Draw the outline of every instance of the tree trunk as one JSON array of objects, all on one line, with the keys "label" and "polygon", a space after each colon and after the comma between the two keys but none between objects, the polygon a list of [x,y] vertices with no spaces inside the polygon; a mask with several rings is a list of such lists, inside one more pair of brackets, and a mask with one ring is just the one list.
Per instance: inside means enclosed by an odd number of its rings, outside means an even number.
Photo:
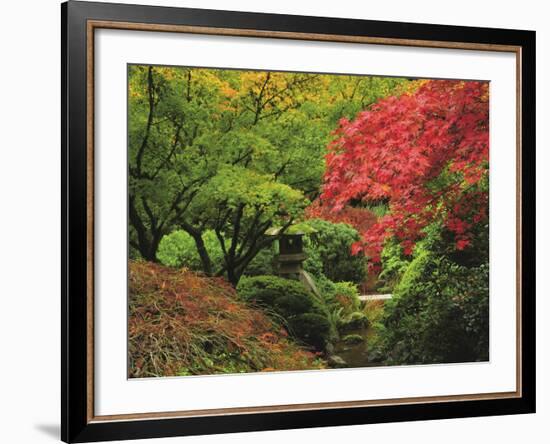
[{"label": "tree trunk", "polygon": [[236,266],[235,268],[232,264],[227,266],[227,273],[229,282],[234,286],[232,287],[236,287],[242,274],[242,271],[240,272],[237,271]]},{"label": "tree trunk", "polygon": [[194,239],[198,254],[201,260],[202,268],[205,273],[210,276],[213,274],[213,269],[212,262],[210,258],[207,250],[205,246],[201,231],[190,224],[183,221],[180,226]]},{"label": "tree trunk", "polygon": [[201,235],[193,236],[195,241],[196,247],[201,260],[203,270],[207,275],[211,276],[213,272],[212,268],[212,263],[207,250],[206,249],[204,242]]},{"label": "tree trunk", "polygon": [[135,197],[130,195],[129,204],[129,217],[130,223],[135,230],[137,239],[134,245],[144,259],[150,261],[156,261],[156,253],[160,242],[161,234],[158,232],[153,232],[145,226],[135,206]]},{"label": "tree trunk", "polygon": [[162,237],[162,233],[156,233],[151,236],[144,236],[139,238],[138,243],[138,249],[142,257],[146,260],[152,262],[158,262],[156,255],[160,241]]}]

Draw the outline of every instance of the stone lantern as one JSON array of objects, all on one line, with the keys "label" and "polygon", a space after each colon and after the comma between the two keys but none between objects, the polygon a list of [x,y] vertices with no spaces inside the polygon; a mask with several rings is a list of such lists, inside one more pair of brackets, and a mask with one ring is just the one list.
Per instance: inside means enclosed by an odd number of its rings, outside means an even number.
[{"label": "stone lantern", "polygon": [[276,260],[277,274],[282,277],[290,279],[300,280],[300,277],[303,272],[302,264],[307,257],[306,253],[303,250],[303,237],[305,233],[293,226],[282,234],[280,227],[275,227],[268,230],[266,234],[278,238],[278,253]]},{"label": "stone lantern", "polygon": [[276,259],[277,274],[281,277],[300,281],[306,288],[319,297],[320,293],[316,287],[314,280],[303,268],[302,264],[307,259],[307,255],[303,250],[303,237],[305,233],[293,226],[287,232],[280,234],[280,228],[272,228],[266,231],[267,235],[273,236],[278,238],[279,249],[279,253]]},{"label": "stone lantern", "polygon": [[291,234],[284,233],[279,239],[279,254],[277,258],[278,272],[280,276],[292,279],[299,279],[302,269],[302,263],[307,257],[303,250],[303,232],[295,232]]}]

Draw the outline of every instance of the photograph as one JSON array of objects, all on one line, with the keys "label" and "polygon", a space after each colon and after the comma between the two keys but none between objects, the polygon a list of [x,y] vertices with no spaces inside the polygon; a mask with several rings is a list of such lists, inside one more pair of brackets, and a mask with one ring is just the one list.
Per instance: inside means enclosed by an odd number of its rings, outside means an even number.
[{"label": "photograph", "polygon": [[491,81],[484,79],[401,78],[398,72],[388,76],[138,64],[127,64],[127,73],[128,357],[128,378],[178,377],[262,372],[325,371],[371,367],[489,362],[489,110]]},{"label": "photograph", "polygon": [[[385,423],[499,416],[536,412],[536,161],[536,32],[515,10],[511,27],[490,12],[475,17],[455,7],[448,21],[444,15],[378,15],[364,9],[364,15],[344,16],[338,6],[329,12],[233,9],[69,1],[61,6],[61,436],[65,443],[323,428],[379,424],[387,441]],[[498,437],[468,428],[475,436]],[[462,442],[472,437],[448,432]]]}]

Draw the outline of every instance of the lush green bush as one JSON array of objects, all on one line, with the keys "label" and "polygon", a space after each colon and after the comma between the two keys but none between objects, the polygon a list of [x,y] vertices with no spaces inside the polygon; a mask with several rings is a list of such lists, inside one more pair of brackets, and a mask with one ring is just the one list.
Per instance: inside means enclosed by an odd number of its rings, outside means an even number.
[{"label": "lush green bush", "polygon": [[410,260],[406,259],[403,253],[403,249],[399,242],[394,238],[390,238],[385,243],[381,255],[381,260],[382,270],[378,277],[379,284],[379,291],[384,293],[393,291],[393,289],[399,281],[409,265]]},{"label": "lush green bush", "polygon": [[244,275],[251,276],[270,275],[274,273],[274,263],[276,254],[273,247],[267,247],[269,248],[262,249],[252,260],[248,265],[244,271]]},{"label": "lush green bush", "polygon": [[333,299],[335,303],[344,308],[344,312],[348,313],[360,310],[361,306],[361,302],[359,298],[359,292],[356,285],[351,282],[335,282],[334,285],[334,293]]},{"label": "lush green bush", "polygon": [[328,320],[323,316],[317,313],[308,312],[292,317],[289,321],[290,332],[295,336],[307,344],[312,345],[318,349],[324,349],[330,330],[330,326]]},{"label": "lush green bush", "polygon": [[357,284],[362,282],[366,276],[366,259],[362,256],[351,256],[351,244],[360,238],[357,231],[347,224],[339,223],[334,223],[319,219],[311,219],[306,222],[305,251],[308,257],[304,263],[304,269],[312,275],[321,296],[319,304],[330,325],[330,334],[331,340],[337,340],[340,336],[339,331],[353,312],[359,311],[361,306]]},{"label": "lush green bush", "polygon": [[322,275],[315,279],[315,281],[321,297],[320,305],[325,306],[329,309],[341,309],[342,315],[348,315],[361,309],[361,302],[359,298],[359,292],[356,285],[351,282],[333,282]]},{"label": "lush green bush", "polygon": [[[348,323],[349,319],[352,314],[361,310],[361,302],[359,299],[359,292],[356,285],[351,282],[333,282],[322,274],[314,278],[315,282],[320,295],[318,299],[318,304],[326,318],[328,319],[330,326],[330,338],[334,341],[338,340],[340,336],[340,330],[346,330],[344,326]],[[365,321],[359,326],[361,327],[367,322]]]},{"label": "lush green bush", "polygon": [[[417,247],[414,258],[410,263],[394,291],[393,299],[386,303],[385,312],[382,318],[377,343],[378,355],[389,364],[416,364],[483,361],[488,360],[489,320],[489,269],[487,261],[476,267],[468,267],[455,263],[448,258],[434,253],[434,245],[428,242]],[[426,244],[433,248],[427,250]]]},{"label": "lush green bush", "polygon": [[[298,281],[282,278],[275,276],[265,275],[267,276],[242,277],[237,287],[238,294],[242,299],[273,309],[284,317],[304,313],[313,309],[313,300],[310,294],[302,284]],[[294,307],[298,311],[292,312],[288,312],[286,307]],[[280,306],[282,311],[278,312],[275,308]],[[278,300],[284,298],[284,303]]]},{"label": "lush green bush", "polygon": [[304,264],[304,268],[316,277],[322,274],[333,282],[350,281],[359,284],[363,281],[366,275],[366,260],[363,255],[351,255],[351,245],[360,239],[358,232],[351,226],[343,223],[334,223],[319,219],[308,220],[306,224],[315,230],[307,235],[305,241],[305,251],[308,257]]},{"label": "lush green bush", "polygon": [[317,288],[322,297],[323,301],[325,305],[334,305],[334,299],[336,288],[334,283],[321,273],[320,275],[313,275],[314,280]]},{"label": "lush green bush", "polygon": [[[157,253],[157,259],[164,265],[174,267],[186,267],[192,270],[202,270],[202,264],[196,246],[194,239],[186,232],[182,230],[177,230],[162,238]],[[203,235],[203,239],[205,247],[209,254],[214,269],[220,268],[223,263],[223,253],[218,239],[213,230],[207,230]]]},{"label": "lush green bush", "polygon": [[304,250],[306,254],[307,258],[303,263],[303,267],[307,272],[316,277],[325,277],[324,272],[323,263],[319,252],[308,238],[305,238],[305,243]]},{"label": "lush green bush", "polygon": [[365,328],[369,325],[369,321],[367,315],[361,311],[357,311],[343,317],[340,321],[339,326],[339,330],[343,332]]},{"label": "lush green bush", "polygon": [[238,294],[243,300],[261,306],[274,316],[283,319],[291,334],[298,339],[317,348],[322,349],[328,337],[330,327],[327,319],[324,315],[322,308],[311,293],[298,281],[272,276],[261,276],[249,277],[243,276],[237,287]]},{"label": "lush green bush", "polygon": [[[423,251],[428,251],[435,256],[448,258],[451,262],[470,268],[480,266],[488,261],[489,233],[487,224],[477,224],[472,227],[470,245],[462,250],[457,249],[454,234],[450,232],[440,223],[436,222],[426,227],[423,231],[424,237],[415,247],[414,258]],[[391,292],[403,276],[410,264],[412,258],[404,255],[402,245],[394,238],[390,238],[385,241],[381,257],[382,270],[378,278],[379,282],[383,287],[379,288],[379,292]]]},{"label": "lush green bush", "polygon": [[308,294],[295,291],[293,288],[289,293],[280,295],[280,296],[274,299],[273,304],[270,308],[272,308],[280,315],[287,320],[290,319],[298,314],[310,312],[313,310],[313,304]]}]

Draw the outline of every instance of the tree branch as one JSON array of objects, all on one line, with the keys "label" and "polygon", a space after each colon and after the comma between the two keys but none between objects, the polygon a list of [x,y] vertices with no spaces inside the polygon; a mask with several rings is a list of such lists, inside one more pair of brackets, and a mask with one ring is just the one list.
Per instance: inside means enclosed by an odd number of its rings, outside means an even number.
[{"label": "tree branch", "polygon": [[147,79],[148,83],[147,90],[148,88],[148,94],[149,112],[145,132],[145,134],[137,154],[136,161],[136,172],[138,177],[142,177],[142,165],[143,157],[148,141],[150,133],[151,126],[153,121],[153,117],[155,104],[154,97],[154,86],[153,81],[152,66],[149,66]]}]

